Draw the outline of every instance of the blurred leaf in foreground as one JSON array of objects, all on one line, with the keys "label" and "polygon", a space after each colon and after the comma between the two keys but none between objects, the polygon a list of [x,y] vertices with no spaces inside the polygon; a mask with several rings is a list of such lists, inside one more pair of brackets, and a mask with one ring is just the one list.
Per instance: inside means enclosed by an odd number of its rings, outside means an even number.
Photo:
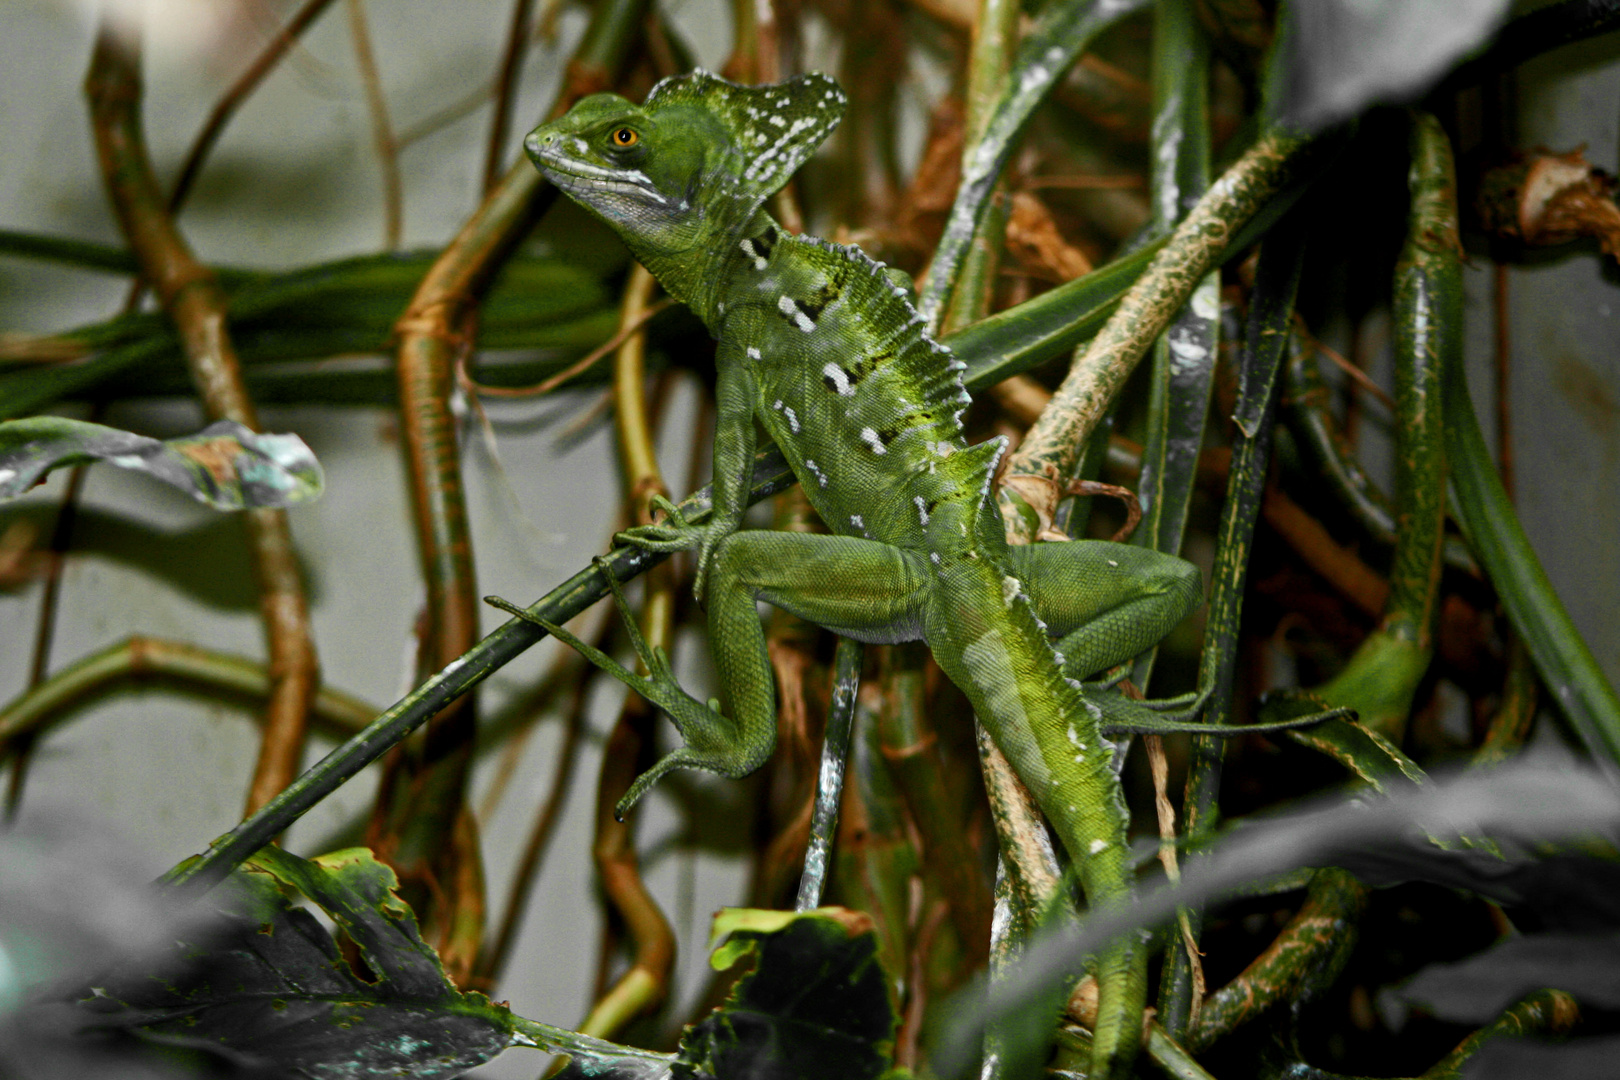
[{"label": "blurred leaf in foreground", "polygon": [[[413,914],[397,896],[395,874],[364,849],[351,849],[308,861],[271,847],[262,850],[213,895],[222,922],[179,941],[180,963],[171,970],[118,975],[96,986],[84,1008],[98,1014],[94,1026],[127,1030],[158,1043],[222,1048],[248,1061],[268,1064],[286,1074],[316,1078],[453,1077],[493,1057],[512,1042],[512,1015],[480,994],[459,992],[445,976],[435,952],[420,938]],[[352,966],[311,913],[293,905],[292,894],[305,896],[325,911],[355,946],[360,961]]]},{"label": "blurred leaf in foreground", "polygon": [[81,1037],[82,1012],[66,1004],[63,992],[37,999],[47,987],[82,987],[91,974],[115,965],[143,971],[159,968],[174,939],[195,930],[196,912],[176,905],[151,887],[149,871],[128,844],[64,814],[38,814],[0,835],[0,1075],[10,1080],[180,1080],[214,1064],[204,1055],[187,1058],[167,1049],[157,1053],[116,1031],[91,1039]]},{"label": "blurred leaf in foreground", "polygon": [[1509,0],[1295,0],[1291,32],[1283,39],[1287,48],[1286,85],[1280,120],[1305,131],[1316,131],[1352,117],[1374,103],[1405,103],[1419,98],[1469,53],[1480,47],[1503,20],[1509,7]]},{"label": "blurred leaf in foreground", "polygon": [[1583,1004],[1610,1011],[1620,1009],[1620,935],[1532,934],[1503,941],[1486,951],[1454,963],[1433,964],[1423,969],[1383,1004],[1415,1003],[1443,1020],[1462,1023],[1485,1023],[1531,991],[1548,988],[1564,990]]},{"label": "blurred leaf in foreground", "polygon": [[[1545,918],[1569,911],[1590,925],[1615,927],[1614,839],[1620,828],[1620,794],[1607,778],[1591,771],[1520,764],[1430,783],[1383,798],[1341,800],[1228,829],[1204,854],[1183,864],[1181,884],[1145,891],[1133,905],[1092,912],[1078,929],[1062,926],[1045,929],[1014,970],[992,988],[988,1008],[959,1007],[949,1031],[940,1031],[935,1059],[942,1076],[965,1076],[972,1068],[985,1024],[1021,1011],[1068,977],[1078,958],[1095,952],[1114,936],[1168,923],[1179,904],[1203,904],[1255,881],[1302,867],[1341,867],[1374,886],[1418,880],[1464,889],[1502,903],[1534,909]],[[1490,847],[1455,842],[1465,837],[1489,837]],[[1452,844],[1442,849],[1432,837]]]}]

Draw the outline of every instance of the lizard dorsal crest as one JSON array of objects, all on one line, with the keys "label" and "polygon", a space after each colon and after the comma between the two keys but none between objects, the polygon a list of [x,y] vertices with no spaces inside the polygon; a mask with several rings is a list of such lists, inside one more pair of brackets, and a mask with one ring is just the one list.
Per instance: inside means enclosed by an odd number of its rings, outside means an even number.
[{"label": "lizard dorsal crest", "polygon": [[690,104],[705,108],[728,129],[738,156],[733,175],[737,196],[756,207],[779,188],[815,151],[842,119],[848,98],[833,78],[820,73],[808,73],[772,85],[742,86],[700,69],[687,74],[669,77],[657,84],[647,97],[645,107],[650,110],[670,104]]}]

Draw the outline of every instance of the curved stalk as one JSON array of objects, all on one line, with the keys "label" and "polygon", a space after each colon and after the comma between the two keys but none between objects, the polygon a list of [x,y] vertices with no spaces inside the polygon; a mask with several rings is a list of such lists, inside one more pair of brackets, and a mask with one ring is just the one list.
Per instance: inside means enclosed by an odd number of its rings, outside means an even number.
[{"label": "curved stalk", "polygon": [[[226,298],[215,276],[194,258],[165,206],[145,147],[139,109],[142,92],[140,43],[104,22],[95,44],[86,84],[102,173],[121,227],[180,336],[192,377],[210,420],[230,419],[258,431],[257,419],[227,327]],[[317,661],[309,625],[307,602],[285,512],[253,509],[242,514],[258,583],[273,678],[261,748],[246,801],[248,814],[261,808],[296,777],[304,746],[308,707],[318,680]]]}]

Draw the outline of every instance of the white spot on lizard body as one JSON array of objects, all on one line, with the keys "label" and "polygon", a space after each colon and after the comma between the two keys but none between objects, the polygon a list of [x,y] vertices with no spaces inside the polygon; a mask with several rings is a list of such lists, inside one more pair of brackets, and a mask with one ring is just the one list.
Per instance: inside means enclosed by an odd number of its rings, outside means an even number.
[{"label": "white spot on lizard body", "polygon": [[864,426],[860,433],[860,437],[871,449],[874,454],[881,455],[887,453],[886,448],[873,428]]},{"label": "white spot on lizard body", "polygon": [[793,321],[802,332],[811,333],[815,328],[815,324],[798,306],[792,298],[785,294],[779,297],[778,306],[781,313]]},{"label": "white spot on lizard body", "polygon": [[765,270],[768,265],[768,261],[757,252],[751,239],[742,239],[739,245],[741,249],[752,261],[755,269],[761,271]]},{"label": "white spot on lizard body", "polygon": [[1015,599],[1019,596],[1021,587],[1019,582],[1015,577],[1008,575],[1003,577],[1002,586],[1002,600],[1005,607],[1011,607]]},{"label": "white spot on lizard body", "polygon": [[840,396],[851,396],[856,392],[850,384],[847,374],[839,365],[834,362],[829,361],[822,370],[823,375],[832,382],[835,390]]}]

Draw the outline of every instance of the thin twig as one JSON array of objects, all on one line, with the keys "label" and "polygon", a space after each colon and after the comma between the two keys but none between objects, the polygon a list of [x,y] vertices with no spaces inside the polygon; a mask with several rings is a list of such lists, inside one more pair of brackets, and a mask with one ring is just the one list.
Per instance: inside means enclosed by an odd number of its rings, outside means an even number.
[{"label": "thin twig", "polygon": [[[29,691],[37,690],[46,680],[67,551],[71,546],[78,509],[88,465],[81,463],[72,469],[59,505],[46,559],[28,683]],[[5,819],[12,822],[18,812],[35,741],[31,734],[14,739],[14,753],[5,804]],[[98,404],[91,419],[98,419],[103,408]]]},{"label": "thin twig", "polygon": [[194,139],[168,200],[170,214],[177,214],[190,192],[198,174],[226,125],[237,110],[298,40],[304,31],[326,8],[333,0],[307,0],[238,79],[216,103],[203,127]]},{"label": "thin twig", "polygon": [[532,0],[515,0],[507,39],[499,72],[494,84],[494,103],[483,177],[483,189],[486,194],[496,187],[503,170],[508,130],[517,81],[528,42]]},{"label": "thin twig", "polygon": [[[1180,883],[1180,874],[1177,855],[1177,837],[1175,811],[1168,796],[1168,765],[1161,736],[1145,735],[1143,741],[1149,763],[1153,786],[1156,816],[1160,839],[1158,855],[1167,879],[1173,886]],[[1195,1028],[1205,992],[1204,971],[1199,959],[1203,954],[1187,910],[1182,908],[1178,910],[1178,924],[1190,966],[1192,990],[1186,1028]]]},{"label": "thin twig", "polygon": [[401,152],[408,147],[476,111],[489,101],[493,93],[493,84],[486,84],[475,89],[463,97],[430,113],[425,117],[395,133],[395,148]]},{"label": "thin twig", "polygon": [[1124,487],[1081,478],[1077,478],[1070,481],[1065,490],[1069,495],[1090,497],[1099,495],[1117,498],[1125,504],[1126,520],[1110,539],[1114,542],[1121,543],[1129,539],[1142,519],[1143,514],[1141,503],[1136,493]]},{"label": "thin twig", "polygon": [[502,398],[523,398],[543,395],[587,370],[608,354],[618,349],[649,320],[674,302],[666,297],[650,305],[638,313],[630,323],[621,326],[606,342],[563,370],[534,385],[527,387],[499,387],[476,383],[466,369],[465,356],[458,361],[456,371],[458,384],[466,391],[482,396]]},{"label": "thin twig", "polygon": [[1301,334],[1310,347],[1325,356],[1342,372],[1378,400],[1392,414],[1395,410],[1395,403],[1390,394],[1375,382],[1361,369],[1336,350],[1310,335],[1302,318],[1295,318],[1294,333]]},{"label": "thin twig", "polygon": [[[97,36],[86,87],[102,175],[122,228],[179,333],[193,380],[211,419],[231,419],[257,431],[257,419],[227,327],[226,298],[211,270],[196,260],[167,211],[145,147],[138,110],[142,92],[139,40],[105,20]],[[301,572],[283,510],[252,510],[243,514],[259,586],[261,611],[269,642],[270,670],[275,673],[260,754],[246,802],[251,814],[295,778],[303,751],[309,703],[316,689],[317,669]]]},{"label": "thin twig", "polygon": [[385,250],[397,250],[401,241],[403,209],[402,183],[398,160],[398,145],[394,135],[376,61],[373,53],[363,0],[347,0],[357,68],[365,90],[375,149],[382,178],[385,214]]}]

